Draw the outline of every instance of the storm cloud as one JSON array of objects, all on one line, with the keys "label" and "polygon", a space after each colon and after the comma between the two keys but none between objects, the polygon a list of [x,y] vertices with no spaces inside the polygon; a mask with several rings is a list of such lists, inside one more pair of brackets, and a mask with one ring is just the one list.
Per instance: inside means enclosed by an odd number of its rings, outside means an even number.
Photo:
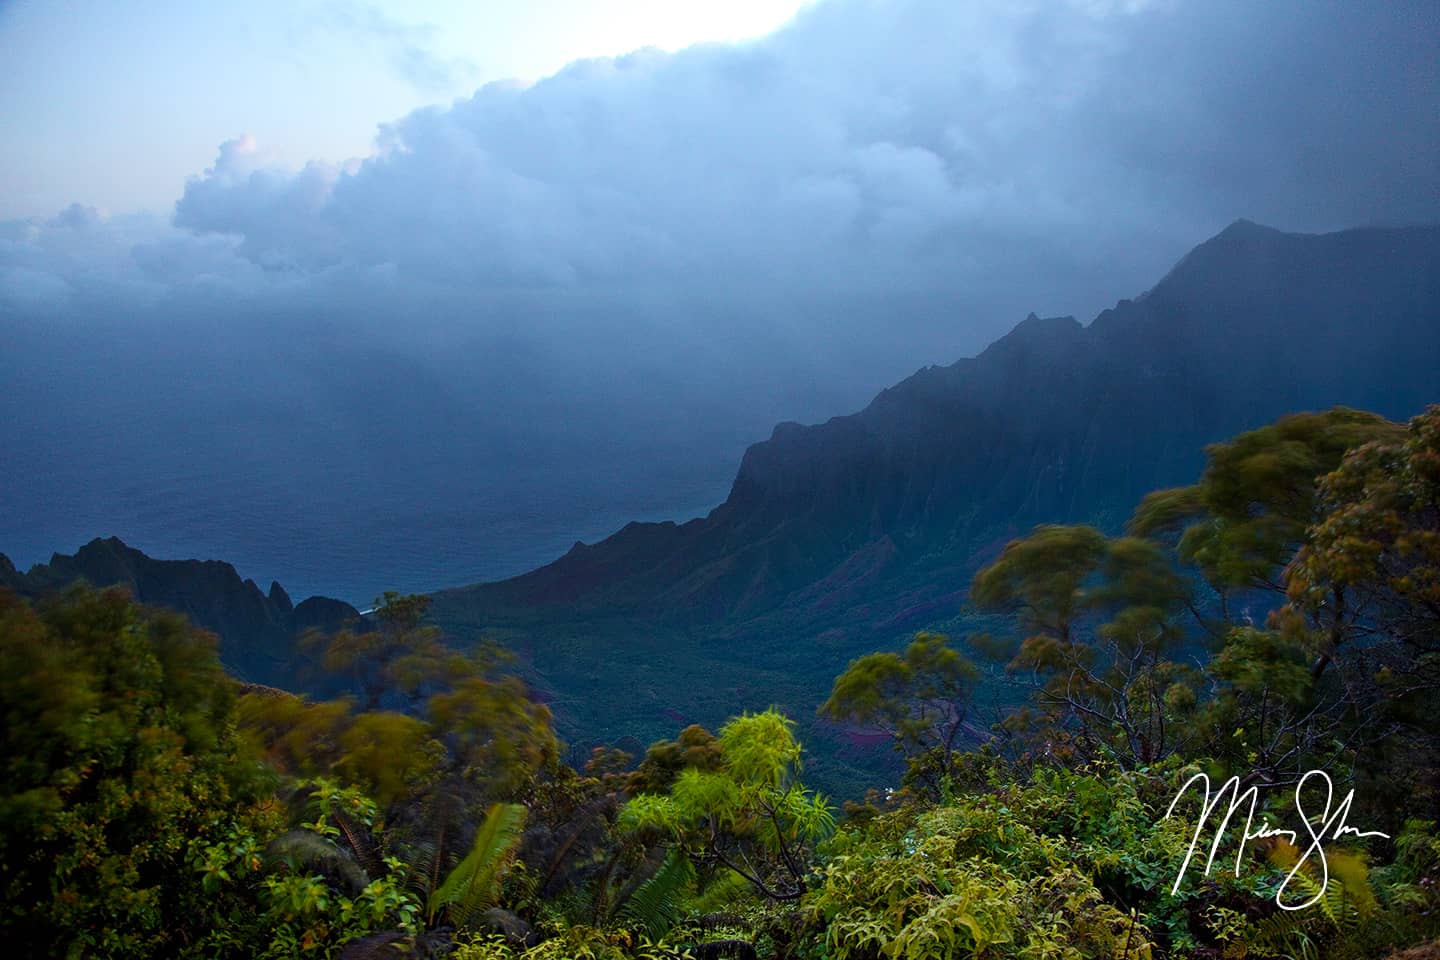
[{"label": "storm cloud", "polygon": [[[408,589],[515,572],[631,516],[686,515],[720,500],[744,444],[765,437],[774,421],[844,414],[914,368],[971,354],[1030,311],[1089,317],[1118,298],[1138,294],[1189,248],[1240,216],[1298,232],[1440,220],[1440,35],[1432,3],[1300,2],[825,0],[763,40],[580,61],[534,84],[490,83],[467,99],[381,124],[372,157],[317,159],[300,170],[279,167],[247,136],[222,144],[214,165],[184,184],[171,223],[72,208],[49,220],[0,225],[0,333],[7,344],[0,435],[14,451],[0,542],[26,561],[99,533],[131,534],[144,547],[203,550],[350,596],[387,548],[431,557]],[[59,500],[53,473],[85,460],[117,473],[101,487],[146,494],[142,463],[117,454],[127,430],[153,438],[160,423],[164,451],[182,451],[241,500],[260,496],[237,477],[267,477],[268,541],[202,544],[168,518],[139,516],[118,493],[100,507]],[[316,557],[315,491],[288,494],[271,458],[307,458],[306,476],[334,475],[354,508],[324,515],[353,531],[447,518],[447,533]],[[106,387],[129,383],[121,423],[103,429]],[[289,438],[263,456],[243,437],[253,430]]]}]

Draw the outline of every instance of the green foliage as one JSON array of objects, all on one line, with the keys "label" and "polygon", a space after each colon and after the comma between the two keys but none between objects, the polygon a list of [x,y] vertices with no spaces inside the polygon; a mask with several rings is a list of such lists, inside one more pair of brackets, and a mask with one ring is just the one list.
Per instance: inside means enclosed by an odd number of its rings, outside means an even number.
[{"label": "green foliage", "polygon": [[359,785],[384,806],[389,806],[407,796],[419,793],[439,781],[446,756],[444,747],[435,737],[436,732],[429,724],[415,717],[389,712],[374,712],[358,715],[338,740],[341,753],[333,767],[335,773],[347,781]]},{"label": "green foliage", "polygon": [[943,635],[922,632],[916,636],[901,655],[891,652],[872,653],[851,662],[846,671],[836,678],[830,697],[819,707],[819,713],[832,719],[882,727],[890,734],[897,750],[913,761],[930,749],[941,751],[941,769],[949,767],[950,756],[967,719],[970,694],[979,673],[974,664],[954,649]]},{"label": "green foliage", "polygon": [[492,936],[461,945],[450,957],[454,960],[694,960],[695,955],[678,944],[655,943],[643,934],[637,934],[623,928],[599,928],[583,924],[558,924],[549,931],[549,936],[536,946],[525,948],[510,943],[500,936]]},{"label": "green foliage", "polygon": [[[583,775],[561,764],[550,716],[492,650],[461,659],[422,623],[428,599],[388,594],[377,603],[377,629],[324,640],[322,657],[355,679],[367,710],[346,699],[317,704],[269,688],[237,687],[215,661],[212,638],[113,592],[75,591],[33,608],[0,591],[0,682],[6,781],[0,788],[0,929],[15,952],[31,956],[366,957],[441,955],[454,943],[458,960],[746,958],[837,960],[1079,958],[1375,957],[1440,934],[1440,844],[1434,826],[1440,595],[1440,408],[1432,408],[1406,431],[1353,410],[1294,417],[1214,447],[1200,483],[1146,498],[1127,537],[1108,537],[1093,528],[1046,526],[1011,544],[973,582],[977,605],[1016,617],[1016,635],[991,643],[1034,696],[980,752],[955,751],[977,671],[943,636],[921,632],[902,650],[859,657],[836,679],[825,716],[888,729],[928,791],[875,794],[837,831],[829,803],[800,783],[802,749],[791,721],[775,709],[735,717],[714,735],[696,725],[652,746],[633,772],[623,752],[599,749]],[[1164,816],[1180,785],[1202,769],[1219,780],[1233,770],[1261,788],[1260,815],[1282,823],[1298,816],[1284,787],[1313,765],[1358,788],[1350,823],[1395,832],[1394,842],[1326,843],[1328,877],[1277,836],[1242,841],[1233,822],[1208,877],[1199,863],[1171,890],[1193,837],[1195,799]],[[1288,605],[1263,625],[1233,618],[1225,605],[1242,591],[1283,587]],[[1202,662],[1183,626],[1191,616],[1209,633],[1212,657]],[[1275,896],[1292,870],[1285,900],[1316,898],[1302,911],[1280,911]],[[1181,570],[1189,562],[1217,591],[1212,598]]]},{"label": "green foliage", "polygon": [[[668,797],[643,794],[629,801],[619,820],[630,831],[658,830],[680,845],[695,851],[699,862],[745,878],[761,896],[777,900],[797,900],[804,892],[810,867],[808,851],[833,830],[834,820],[826,800],[793,780],[800,770],[801,747],[793,733],[793,722],[774,710],[734,718],[722,728],[718,740],[722,762],[717,770],[687,768],[674,780]],[[709,765],[709,753],[698,753]]]},{"label": "green foliage", "polygon": [[676,847],[671,849],[659,869],[630,896],[621,912],[622,918],[642,929],[652,938],[662,938],[681,918],[681,896],[685,888],[695,881],[695,869],[681,848]]},{"label": "green foliage", "polygon": [[1039,714],[1016,713],[1005,727],[1052,756],[1073,753],[1082,759],[1105,757],[1131,768],[1157,762],[1183,748],[1194,732],[1193,717],[1200,677],[1189,665],[1168,657],[1182,636],[1173,618],[1189,599],[1189,587],[1158,544],[1133,537],[1108,539],[1091,527],[1041,526],[1030,536],[1010,543],[994,563],[976,573],[971,598],[980,609],[1016,613],[1020,627],[1031,632],[1014,645],[1007,671],[1030,680]]},{"label": "green foliage", "polygon": [[1066,640],[1070,639],[1075,622],[1091,603],[1084,586],[1098,570],[1105,558],[1107,544],[1104,535],[1091,526],[1039,526],[1029,537],[1009,543],[996,561],[977,574],[971,587],[971,600],[982,609],[1004,609],[1017,611],[1022,628]]},{"label": "green foliage", "polygon": [[213,638],[190,627],[178,616],[143,610],[118,591],[73,590],[36,611],[0,591],[0,684],[6,777],[0,788],[0,864],[5,900],[0,917],[8,941],[44,955],[146,956],[175,951],[203,938],[208,925],[237,908],[224,894],[228,885],[248,882],[260,868],[256,851],[279,828],[279,808],[267,799],[268,780],[233,732],[234,694],[215,657]]},{"label": "green foliage", "polygon": [[1076,866],[1060,840],[1039,834],[1021,813],[1004,804],[980,802],[882,815],[866,828],[837,835],[821,888],[809,904],[810,923],[825,946],[824,956],[838,960],[875,957],[932,958],[969,957],[1084,957],[1149,958],[1154,947],[1146,928],[1105,900],[1095,883]]},{"label": "green foliage", "polygon": [[1280,591],[1280,572],[1317,518],[1317,478],[1335,469],[1348,451],[1370,441],[1397,436],[1400,427],[1374,414],[1339,407],[1323,413],[1294,414],[1227,442],[1207,446],[1208,464],[1197,485],[1152,493],[1143,500],[1131,521],[1131,532],[1144,537],[1178,533],[1180,558],[1199,567],[1211,584],[1223,591],[1237,587],[1254,587]]},{"label": "green foliage", "polygon": [[719,743],[709,731],[698,725],[692,725],[683,729],[674,741],[664,740],[651,744],[639,766],[630,776],[630,790],[640,793],[663,793],[669,790],[681,773],[688,768],[709,772],[719,771],[724,763],[724,756]]},{"label": "green foliage", "polygon": [[433,695],[428,702],[429,722],[440,731],[456,766],[467,780],[485,785],[494,797],[516,797],[528,782],[558,762],[559,746],[552,729],[549,709],[530,699],[523,683],[516,676],[479,676],[464,679],[452,689]]},{"label": "green foliage", "polygon": [[525,806],[515,804],[494,804],[489,809],[477,833],[469,853],[432,894],[427,908],[432,921],[441,910],[459,928],[466,929],[482,911],[494,905],[498,899],[499,885],[519,846],[527,813]]},{"label": "green foliage", "polygon": [[743,786],[775,790],[794,772],[799,770],[801,747],[793,736],[794,722],[772,710],[756,714],[745,714],[728,722],[721,730],[719,739],[727,773],[732,780]]},{"label": "green foliage", "polygon": [[1341,463],[1318,482],[1318,521],[1287,571],[1287,594],[1291,608],[1306,615],[1316,627],[1312,635],[1323,663],[1332,659],[1348,641],[1369,639],[1377,620],[1385,625],[1385,638],[1401,655],[1391,669],[1410,673],[1412,682],[1432,686],[1440,679],[1434,655],[1440,654],[1440,406],[1433,406],[1410,422],[1405,434],[1374,440],[1349,452]]}]

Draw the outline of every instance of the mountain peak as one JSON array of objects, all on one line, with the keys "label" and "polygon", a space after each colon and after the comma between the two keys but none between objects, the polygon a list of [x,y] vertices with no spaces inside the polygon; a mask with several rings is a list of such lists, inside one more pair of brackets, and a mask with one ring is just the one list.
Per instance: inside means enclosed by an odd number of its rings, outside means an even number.
[{"label": "mountain peak", "polygon": [[1268,236],[1276,237],[1285,235],[1280,230],[1260,224],[1245,218],[1238,218],[1213,238],[1211,242],[1227,238],[1255,237]]},{"label": "mountain peak", "polygon": [[221,660],[236,674],[245,680],[280,681],[288,677],[294,636],[305,628],[337,629],[359,615],[348,603],[313,596],[296,608],[280,583],[273,581],[267,596],[252,579],[242,579],[231,564],[216,560],[157,560],[113,537],[91,539],[70,556],[55,552],[49,564],[33,566],[25,575],[6,568],[9,562],[0,563],[0,582],[23,594],[38,595],[84,580],[95,587],[124,586],[138,602],[170,608],[188,616],[194,624],[219,634]]},{"label": "mountain peak", "polygon": [[[1431,402],[1440,336],[1434,324],[1440,229],[1364,230],[1322,235],[1289,234],[1242,218],[1192,251],[1145,298],[1120,302],[1087,327],[1071,317],[1030,315],[979,355],[942,368],[927,368],[885,390],[864,410],[811,426],[783,423],[744,454],[727,501],[707,517],[679,527],[632,526],[578,555],[504,583],[442,593],[436,600],[440,618],[469,624],[513,612],[532,619],[536,607],[706,623],[739,622],[762,611],[817,624],[866,590],[873,616],[900,603],[907,610],[951,603],[975,552],[1037,522],[1115,521],[1147,491],[1184,482],[1201,467],[1204,446],[1284,413],[1344,404],[1403,418]],[[860,563],[883,543],[884,565]]]},{"label": "mountain peak", "polygon": [[979,357],[1012,357],[1022,354],[1031,355],[1068,349],[1084,328],[1073,316],[1041,317],[1032,311],[1026,318],[984,350]]}]

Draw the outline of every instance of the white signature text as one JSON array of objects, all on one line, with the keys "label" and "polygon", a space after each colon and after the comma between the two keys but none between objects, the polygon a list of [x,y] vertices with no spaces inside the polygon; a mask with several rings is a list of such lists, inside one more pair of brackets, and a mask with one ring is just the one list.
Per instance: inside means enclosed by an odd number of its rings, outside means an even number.
[{"label": "white signature text", "polygon": [[[1329,775],[1320,770],[1311,770],[1302,777],[1295,790],[1295,808],[1309,836],[1308,844],[1276,892],[1276,903],[1283,910],[1300,910],[1312,905],[1323,895],[1328,885],[1329,873],[1324,847],[1326,840],[1339,840],[1348,834],[1360,838],[1389,836],[1379,831],[1362,831],[1346,824],[1354,796],[1352,788],[1332,810],[1334,787]],[[1242,791],[1240,777],[1232,776],[1212,795],[1210,778],[1199,772],[1184,783],[1167,810],[1166,819],[1174,813],[1176,805],[1192,786],[1199,784],[1203,791],[1202,807],[1190,844],[1171,891],[1177,893],[1204,831],[1228,793],[1230,798],[1228,807],[1217,825],[1202,875],[1208,876],[1232,818],[1238,810],[1247,805],[1244,832],[1235,857],[1235,874],[1238,878],[1246,845],[1253,840],[1281,837],[1299,848],[1297,831],[1274,828],[1262,819],[1258,827],[1254,823],[1259,794],[1256,785]],[[1285,894],[1295,877],[1312,858],[1317,860],[1320,879],[1318,891],[1303,903],[1286,902]],[[1317,779],[1323,782],[1324,804],[1317,819],[1307,815],[1304,797],[1307,785]]]}]

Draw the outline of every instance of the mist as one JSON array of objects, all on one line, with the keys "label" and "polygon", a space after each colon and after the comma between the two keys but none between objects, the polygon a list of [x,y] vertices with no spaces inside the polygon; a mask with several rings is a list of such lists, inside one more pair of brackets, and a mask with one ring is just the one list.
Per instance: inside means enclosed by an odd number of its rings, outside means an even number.
[{"label": "mist", "polygon": [[49,217],[0,225],[0,504],[0,548],[22,567],[110,533],[155,556],[227,558],[255,579],[364,602],[383,589],[421,590],[517,574],[634,519],[688,519],[723,501],[742,451],[782,420],[813,421],[852,411],[913,370],[975,353],[1031,311],[1089,318],[1119,298],[1139,295],[1187,250],[1239,217],[1303,232],[1440,221],[1440,46],[1431,3],[1068,2],[1058,3],[826,0],[764,40],[580,61],[535,84],[491,83],[462,101],[380,121],[373,155],[284,168],[241,132],[183,185],[168,219],[72,206]]}]

